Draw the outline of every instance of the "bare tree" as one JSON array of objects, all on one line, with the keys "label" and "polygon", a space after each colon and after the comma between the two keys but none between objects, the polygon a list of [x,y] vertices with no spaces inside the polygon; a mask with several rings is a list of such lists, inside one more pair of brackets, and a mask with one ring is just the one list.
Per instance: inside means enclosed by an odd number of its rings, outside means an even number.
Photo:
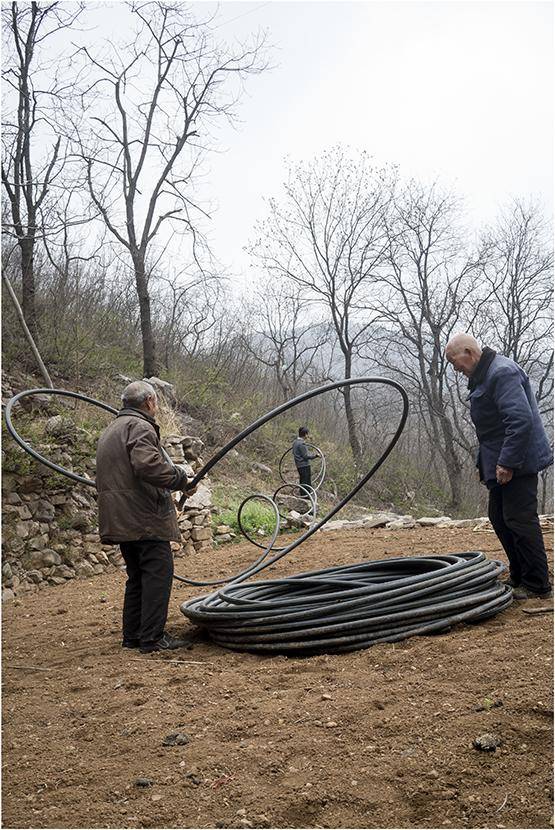
[{"label": "bare tree", "polygon": [[89,69],[88,85],[83,89],[84,119],[74,125],[78,133],[76,151],[85,164],[87,184],[92,202],[112,235],[130,253],[140,310],[145,375],[150,376],[157,371],[157,358],[152,325],[149,283],[149,252],[161,230],[168,222],[175,231],[176,223],[190,236],[194,255],[200,240],[198,219],[204,212],[194,198],[195,170],[212,140],[209,130],[222,119],[232,119],[240,84],[246,76],[262,70],[263,39],[256,37],[251,44],[234,51],[218,45],[210,25],[196,21],[186,6],[148,2],[128,5],[138,30],[127,47],[112,43],[106,54],[94,54],[84,46],[81,55]]},{"label": "bare tree", "polygon": [[[365,152],[354,158],[340,148],[334,148],[315,161],[290,167],[283,201],[270,200],[270,215],[260,227],[260,238],[251,247],[251,253],[260,261],[270,277],[278,281],[286,278],[299,287],[304,298],[325,309],[331,318],[332,330],[341,353],[342,375],[349,379],[352,375],[354,359],[371,337],[376,316],[371,313],[372,297],[379,268],[388,249],[388,239],[384,220],[390,205],[395,183],[395,172],[391,169],[376,169]],[[342,392],[350,445],[357,470],[362,468],[362,454],[350,390],[348,386]]]},{"label": "bare tree", "polygon": [[3,78],[7,92],[8,112],[3,121],[3,142],[2,181],[10,204],[11,222],[4,225],[6,231],[15,236],[20,249],[23,316],[33,336],[37,336],[34,263],[35,245],[44,233],[40,220],[40,210],[63,166],[64,155],[61,151],[61,138],[51,128],[51,113],[53,102],[64,93],[65,86],[52,66],[48,83],[45,82],[45,66],[40,57],[44,42],[60,32],[73,26],[81,12],[81,4],[66,4],[58,1],[46,4],[13,2],[3,7],[2,18],[5,51]]},{"label": "bare tree", "polygon": [[161,288],[156,294],[156,305],[160,309],[156,316],[159,321],[159,327],[162,335],[164,367],[169,371],[175,356],[191,358],[197,355],[206,345],[220,318],[225,312],[226,303],[223,281],[219,276],[204,271],[188,273],[186,268],[185,273],[180,272],[169,277],[156,273],[156,279]]},{"label": "bare tree", "polygon": [[[484,231],[481,238],[483,264],[480,276],[481,302],[476,303],[472,329],[479,340],[516,361],[530,376],[540,411],[549,427],[553,428],[553,251],[550,227],[543,216],[540,205],[534,202],[515,199],[501,214],[495,224]],[[540,505],[542,513],[552,504],[552,467],[540,474]]]},{"label": "bare tree", "polygon": [[302,299],[300,286],[268,280],[254,293],[244,297],[244,305],[248,312],[248,334],[245,338],[245,345],[254,358],[272,371],[284,401],[298,393],[301,382],[309,376],[318,352],[330,340],[329,325],[319,320],[311,321],[307,314],[308,303]]},{"label": "bare tree", "polygon": [[432,452],[438,452],[446,469],[451,492],[451,506],[457,508],[461,506],[463,459],[460,453],[461,449],[471,452],[472,446],[463,429],[458,429],[457,412],[453,405],[452,391],[446,377],[448,366],[444,356],[445,345],[462,316],[465,305],[470,303],[478,265],[468,254],[464,238],[460,230],[457,202],[451,196],[441,193],[435,185],[429,189],[412,181],[398,196],[389,229],[388,265],[382,274],[383,292],[377,295],[375,307],[379,312],[382,323],[369,354],[379,365],[401,376],[427,429]]},{"label": "bare tree", "polygon": [[521,365],[535,382],[537,400],[544,415],[552,415],[553,373],[553,250],[548,228],[537,205],[515,200],[508,210],[504,211],[495,225],[487,229],[482,236],[481,292],[484,298],[480,305],[473,324],[474,333],[481,339]]}]

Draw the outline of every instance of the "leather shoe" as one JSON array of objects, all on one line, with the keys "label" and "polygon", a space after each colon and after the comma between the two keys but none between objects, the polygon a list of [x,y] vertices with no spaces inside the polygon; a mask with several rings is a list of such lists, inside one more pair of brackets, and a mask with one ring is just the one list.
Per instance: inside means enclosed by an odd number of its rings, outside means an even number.
[{"label": "leather shoe", "polygon": [[136,640],[124,638],[122,643],[122,647],[125,648],[130,649],[139,648],[140,644],[139,640]]},{"label": "leather shoe", "polygon": [[156,641],[142,644],[139,649],[141,653],[148,653],[160,651],[170,650],[188,647],[192,645],[191,639],[184,639],[173,637],[165,632],[160,639]]},{"label": "leather shoe", "polygon": [[553,592],[551,589],[545,592],[541,593],[534,593],[522,586],[521,586],[513,590],[513,598],[518,601],[525,601],[529,599],[542,599],[544,600],[553,598]]}]

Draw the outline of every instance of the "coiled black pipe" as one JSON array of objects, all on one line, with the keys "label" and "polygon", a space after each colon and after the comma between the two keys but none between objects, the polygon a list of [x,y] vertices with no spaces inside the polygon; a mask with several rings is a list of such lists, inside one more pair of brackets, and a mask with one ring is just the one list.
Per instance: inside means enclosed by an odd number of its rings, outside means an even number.
[{"label": "coiled black pipe", "polygon": [[394,642],[411,636],[442,631],[457,623],[482,621],[509,606],[512,601],[512,589],[497,579],[506,568],[501,562],[488,560],[481,551],[440,556],[398,558],[311,571],[284,578],[229,585],[219,591],[184,602],[181,606],[182,614],[206,630],[213,641],[228,649],[252,652],[275,652],[301,655],[344,652],[365,648],[380,642]]},{"label": "coiled black pipe", "polygon": [[[316,491],[320,488],[324,480],[326,472],[326,459],[321,449],[315,445],[309,442],[306,442],[306,446],[310,451],[314,452],[319,459],[321,464],[320,470],[316,474],[312,484],[313,489]],[[282,455],[278,463],[278,472],[281,480],[284,485],[291,483],[287,479],[285,474],[284,465],[285,460],[290,453],[292,455],[293,450],[290,446]]]},{"label": "coiled black pipe", "polygon": [[245,498],[239,506],[237,517],[238,528],[245,539],[255,546],[268,552],[270,548],[277,551],[284,549],[275,546],[275,540],[268,549],[267,543],[263,544],[250,536],[242,521],[242,513],[248,503],[261,498],[267,500],[277,514],[277,527],[274,531],[277,538],[280,527],[281,520],[287,519],[287,515],[283,515],[279,507],[278,496],[285,498],[285,491],[290,490],[296,502],[301,499],[310,505],[301,515],[302,519],[306,520],[309,525],[316,520],[318,507],[317,492],[324,480],[326,469],[326,460],[321,450],[313,444],[306,444],[307,448],[312,449],[321,460],[321,468],[316,477],[315,481],[310,485],[287,481],[283,467],[283,463],[288,454],[292,452],[292,447],[288,448],[279,459],[278,470],[282,483],[274,492],[271,498],[265,495],[253,494]]},{"label": "coiled black pipe", "polygon": [[[512,589],[497,580],[506,567],[501,562],[488,560],[482,552],[476,552],[438,556],[398,558],[311,571],[280,579],[250,582],[246,581],[293,550],[319,529],[364,486],[385,460],[399,439],[408,414],[408,399],[405,391],[397,382],[381,378],[359,378],[340,381],[310,391],[276,408],[249,426],[228,443],[197,473],[191,484],[196,484],[238,443],[270,420],[299,403],[334,389],[361,384],[376,383],[392,386],[402,395],[403,411],[395,434],[381,456],[348,494],[317,523],[283,549],[274,549],[279,527],[279,512],[276,507],[276,526],[270,542],[254,563],[230,580],[195,581],[176,575],[176,579],[192,585],[217,585],[228,583],[225,588],[183,603],[180,608],[184,615],[207,630],[213,641],[229,649],[256,652],[282,652],[302,655],[323,652],[343,652],[367,647],[379,642],[393,642],[413,635],[445,630],[455,623],[478,621],[498,613],[512,603]],[[55,394],[79,399],[115,414],[117,410],[92,398],[65,390],[35,389],[19,393],[7,403],[5,415],[8,430],[20,446],[40,462],[78,482],[94,486],[94,481],[67,470],[43,457],[18,435],[11,421],[11,409],[21,398],[35,394]]]}]

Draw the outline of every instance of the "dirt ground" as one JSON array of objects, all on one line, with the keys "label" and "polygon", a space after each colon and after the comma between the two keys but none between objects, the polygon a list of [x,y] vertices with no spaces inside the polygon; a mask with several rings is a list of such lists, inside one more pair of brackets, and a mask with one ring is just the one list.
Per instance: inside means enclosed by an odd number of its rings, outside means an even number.
[{"label": "dirt ground", "polygon": [[[293,659],[226,652],[196,634],[193,650],[144,656],[120,648],[120,609],[125,576],[117,571],[88,581],[76,580],[6,606],[3,621],[3,827],[196,827],[384,828],[452,827],[546,828],[552,826],[552,614],[528,615],[521,608],[546,605],[538,600],[513,605],[498,617],[476,626],[461,626],[444,635],[418,638],[344,655]],[[319,533],[274,569],[275,575],[370,558],[481,549],[494,558],[503,558],[495,535],[464,530],[413,529],[395,532],[375,529]],[[179,561],[178,572],[206,579],[252,558],[250,545],[243,544]],[[173,634],[191,628],[179,611],[179,602],[202,591],[175,583],[168,628]],[[471,741],[484,733],[495,733],[503,742],[493,754],[475,750]],[[163,746],[164,737],[177,730],[190,739],[185,745]],[[151,786],[137,787],[137,778],[150,778]]]}]

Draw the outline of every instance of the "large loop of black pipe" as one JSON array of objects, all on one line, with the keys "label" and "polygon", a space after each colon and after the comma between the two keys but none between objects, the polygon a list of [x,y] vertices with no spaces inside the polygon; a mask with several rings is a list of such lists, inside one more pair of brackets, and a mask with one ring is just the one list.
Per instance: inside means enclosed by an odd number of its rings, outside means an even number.
[{"label": "large loop of black pipe", "polygon": [[23,391],[17,394],[8,401],[4,414],[7,430],[18,445],[39,462],[74,481],[94,487],[96,481],[68,470],[40,454],[27,442],[20,436],[13,425],[12,418],[12,409],[23,398],[36,395],[52,395],[73,398],[98,407],[117,416],[118,410],[102,402],[79,393],[56,389],[46,388],[39,388]]},{"label": "large loop of black pipe", "polygon": [[249,435],[274,418],[286,411],[299,404],[330,391],[340,388],[366,384],[378,384],[390,386],[400,394],[403,402],[403,411],[395,434],[382,455],[374,465],[369,473],[358,483],[357,487],[346,496],[335,510],[336,513],[364,485],[383,463],[394,447],[403,430],[408,414],[408,397],[404,388],[396,382],[387,378],[378,377],[347,378],[308,391],[276,407],[244,429],[209,460],[193,479],[192,484],[196,484],[232,449]]},{"label": "large loop of black pipe", "polygon": [[249,435],[274,418],[302,402],[339,388],[367,384],[380,384],[393,387],[402,397],[403,409],[396,431],[381,455],[366,474],[360,478],[356,485],[330,511],[287,546],[278,550],[274,556],[269,556],[275,541],[276,533],[260,557],[251,565],[236,575],[218,580],[203,581],[186,578],[175,574],[174,578],[187,584],[198,586],[218,585],[243,582],[273,564],[296,548],[317,531],[349,502],[379,469],[394,448],[403,430],[408,414],[408,395],[401,385],[390,379],[378,377],[364,377],[347,379],[331,383],[304,393],[280,405],[247,427],[221,449],[196,475],[192,482],[193,486],[232,449]]},{"label": "large loop of black pipe", "polygon": [[[76,399],[100,408],[114,415],[118,415],[118,410],[105,403],[82,394],[64,390],[48,388],[36,388],[18,393],[8,401],[4,413],[7,430],[18,445],[39,462],[76,482],[91,486],[96,486],[95,480],[88,477],[82,476],[59,465],[37,452],[33,447],[20,436],[13,425],[11,414],[15,404],[25,397],[37,395],[54,395]],[[165,450],[161,448],[166,460],[172,464],[171,460]]]}]

